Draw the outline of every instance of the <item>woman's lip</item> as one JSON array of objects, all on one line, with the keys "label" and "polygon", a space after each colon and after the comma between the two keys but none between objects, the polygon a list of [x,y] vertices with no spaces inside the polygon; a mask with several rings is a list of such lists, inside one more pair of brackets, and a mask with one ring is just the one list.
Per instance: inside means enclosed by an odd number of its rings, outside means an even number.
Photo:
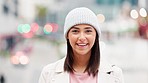
[{"label": "woman's lip", "polygon": [[84,44],[78,44],[76,45],[80,48],[83,48],[88,46],[88,43]]},{"label": "woman's lip", "polygon": [[76,43],[77,45],[82,46],[88,45],[88,43]]}]

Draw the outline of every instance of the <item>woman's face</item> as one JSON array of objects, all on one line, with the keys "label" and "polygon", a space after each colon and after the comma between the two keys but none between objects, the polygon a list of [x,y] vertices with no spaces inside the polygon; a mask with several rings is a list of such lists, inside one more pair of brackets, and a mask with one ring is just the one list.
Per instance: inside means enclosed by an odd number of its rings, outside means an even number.
[{"label": "woman's face", "polygon": [[69,39],[70,44],[72,47],[74,54],[82,55],[91,54],[91,48],[93,47],[95,40],[96,36],[96,32],[94,28],[91,26],[87,24],[80,24],[78,25],[73,26],[73,27],[69,30],[67,38]]}]

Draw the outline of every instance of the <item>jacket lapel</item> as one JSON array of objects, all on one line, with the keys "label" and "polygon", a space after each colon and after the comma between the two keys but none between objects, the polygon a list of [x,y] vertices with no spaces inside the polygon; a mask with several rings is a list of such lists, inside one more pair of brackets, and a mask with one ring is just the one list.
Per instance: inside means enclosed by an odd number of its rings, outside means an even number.
[{"label": "jacket lapel", "polygon": [[104,73],[99,73],[98,76],[98,83],[119,83],[119,80],[112,76],[112,75]]},{"label": "jacket lapel", "polygon": [[100,64],[98,76],[98,83],[120,83],[118,81],[120,80],[116,79],[113,75],[110,74],[113,72],[112,67],[111,63],[110,65],[106,60],[102,60],[101,58]]},{"label": "jacket lapel", "polygon": [[69,79],[69,73],[63,71],[65,70],[63,69],[64,65],[65,57],[60,61],[62,62],[58,62],[60,63],[56,66],[54,77],[54,83],[69,83],[70,82]]}]

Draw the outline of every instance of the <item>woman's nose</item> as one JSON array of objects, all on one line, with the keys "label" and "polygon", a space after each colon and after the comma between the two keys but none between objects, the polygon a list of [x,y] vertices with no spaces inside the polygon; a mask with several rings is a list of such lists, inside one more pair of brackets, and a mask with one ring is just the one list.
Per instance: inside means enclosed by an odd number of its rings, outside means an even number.
[{"label": "woman's nose", "polygon": [[77,38],[81,41],[85,41],[86,39],[86,38],[84,33],[80,33],[79,38]]}]

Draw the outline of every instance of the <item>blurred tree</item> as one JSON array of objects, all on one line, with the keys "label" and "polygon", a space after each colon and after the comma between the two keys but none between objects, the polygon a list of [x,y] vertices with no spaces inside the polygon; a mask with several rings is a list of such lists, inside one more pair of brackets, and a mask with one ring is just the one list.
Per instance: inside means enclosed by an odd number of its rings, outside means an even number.
[{"label": "blurred tree", "polygon": [[36,6],[37,14],[37,20],[39,25],[43,26],[46,21],[47,9],[46,7],[39,5]]}]

